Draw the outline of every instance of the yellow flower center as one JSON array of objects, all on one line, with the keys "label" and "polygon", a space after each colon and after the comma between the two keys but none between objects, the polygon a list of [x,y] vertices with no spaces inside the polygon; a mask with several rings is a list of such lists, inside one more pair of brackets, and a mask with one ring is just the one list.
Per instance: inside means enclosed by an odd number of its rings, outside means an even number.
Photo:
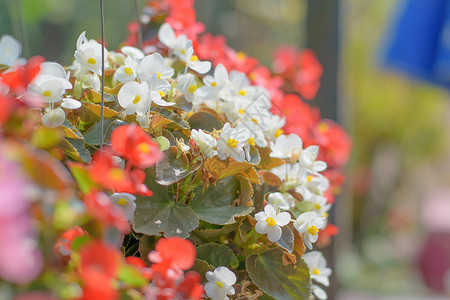
[{"label": "yellow flower center", "polygon": [[329,214],[327,212],[323,212],[322,215],[322,217],[328,218]]},{"label": "yellow flower center", "polygon": [[159,71],[157,74],[158,79],[161,79],[162,75],[161,71],[160,73]]},{"label": "yellow flower center", "polygon": [[138,104],[139,103],[141,99],[140,95],[136,95],[132,102],[134,104]]},{"label": "yellow flower center", "polygon": [[197,89],[197,86],[195,85],[190,85],[188,89],[189,92],[191,93],[195,93]]},{"label": "yellow flower center", "polygon": [[253,72],[249,74],[249,79],[254,80],[256,79],[256,76],[254,72]]},{"label": "yellow flower center", "polygon": [[240,51],[238,51],[237,54],[237,58],[240,60],[244,60],[246,58],[246,54],[244,52]]},{"label": "yellow flower center", "polygon": [[312,269],[312,274],[315,275],[320,275],[320,273],[321,273],[319,269],[315,268]]},{"label": "yellow flower center", "polygon": [[162,91],[158,91],[158,92],[162,98],[163,96],[164,98],[164,92]]},{"label": "yellow flower center", "polygon": [[128,75],[129,75],[133,74],[133,70],[129,67],[125,67],[124,70],[124,72]]},{"label": "yellow flower center", "polygon": [[245,96],[247,93],[247,91],[241,89],[238,93],[240,96]]},{"label": "yellow flower center", "polygon": [[254,137],[250,137],[248,140],[248,144],[254,146],[255,145],[255,141]]},{"label": "yellow flower center", "polygon": [[143,153],[148,154],[150,151],[150,146],[146,143],[139,143],[137,147],[138,151]]},{"label": "yellow flower center", "polygon": [[227,143],[230,148],[236,148],[238,143],[240,142],[234,139],[228,139]]},{"label": "yellow flower center", "polygon": [[197,61],[198,61],[198,57],[196,55],[192,55],[191,59],[190,60],[194,62]]},{"label": "yellow flower center", "polygon": [[329,128],[327,124],[323,122],[321,122],[320,124],[319,122],[318,129],[321,133],[324,133],[329,130],[327,129]]},{"label": "yellow flower center", "polygon": [[121,198],[116,202],[120,205],[123,206],[127,203],[126,199],[122,198]]},{"label": "yellow flower center", "polygon": [[239,108],[238,113],[242,115],[243,114],[245,113],[245,110],[241,108]]},{"label": "yellow flower center", "polygon": [[212,81],[214,82],[211,82],[211,86],[216,87],[217,86],[217,82],[216,81]]},{"label": "yellow flower center", "polygon": [[256,124],[260,123],[259,122],[256,118],[252,118],[251,121]]},{"label": "yellow flower center", "polygon": [[274,134],[276,138],[282,135],[284,132],[282,129],[278,129],[274,132],[276,133]]},{"label": "yellow flower center", "polygon": [[220,281],[216,281],[217,286],[220,288],[221,288],[225,285]]},{"label": "yellow flower center", "polygon": [[307,178],[307,182],[311,182],[313,178],[313,175],[308,175]]},{"label": "yellow flower center", "polygon": [[95,58],[89,58],[87,61],[87,63],[94,65],[97,63]]},{"label": "yellow flower center", "polygon": [[315,226],[310,226],[308,229],[308,233],[314,236],[317,235],[317,234],[319,231],[317,227]]},{"label": "yellow flower center", "polygon": [[45,91],[41,94],[45,97],[50,97],[52,93],[51,92],[50,90],[47,90]]},{"label": "yellow flower center", "polygon": [[315,203],[314,207],[316,210],[320,210],[321,209],[321,205],[319,203]]},{"label": "yellow flower center", "polygon": [[118,181],[118,180],[122,180],[124,178],[124,174],[122,169],[118,168],[114,168],[110,170],[110,175],[114,181],[115,180]]},{"label": "yellow flower center", "polygon": [[194,112],[193,111],[189,111],[187,114],[188,117],[192,116]]},{"label": "yellow flower center", "polygon": [[268,217],[266,220],[267,224],[271,227],[275,226],[276,225],[276,221],[271,217]]}]

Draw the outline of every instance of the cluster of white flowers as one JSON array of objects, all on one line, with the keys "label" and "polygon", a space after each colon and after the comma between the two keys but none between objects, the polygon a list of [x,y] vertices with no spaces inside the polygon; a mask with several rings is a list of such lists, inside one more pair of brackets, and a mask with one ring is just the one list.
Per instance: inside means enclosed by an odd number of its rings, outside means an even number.
[{"label": "cluster of white flowers", "polygon": [[[292,226],[300,233],[307,248],[311,249],[318,238],[319,230],[326,228],[328,213],[331,206],[323,195],[329,187],[329,180],[319,173],[323,171],[328,167],[325,162],[317,160],[319,146],[310,146],[303,149],[303,143],[300,137],[294,134],[282,135],[270,143],[271,152],[270,157],[285,159],[286,163],[270,170],[282,180],[278,191],[268,194],[267,199],[268,203],[263,210],[255,215],[257,222],[255,229],[259,234],[267,234],[269,241],[276,242],[280,239],[282,234],[281,227],[290,223],[291,219],[290,211],[295,208],[298,202],[292,193],[299,194],[303,199],[302,211],[293,222]],[[310,251],[303,257],[309,268],[311,279],[328,287],[331,270],[326,267],[326,262],[322,254],[318,251]],[[327,293],[317,285],[313,285],[313,294],[320,299],[327,299]]]},{"label": "cluster of white flowers", "polygon": [[[150,124],[152,106],[168,107],[176,105],[176,100],[180,94],[192,105],[192,112],[196,112],[205,106],[228,120],[222,127],[210,132],[199,129],[191,129],[190,137],[205,158],[217,157],[222,160],[231,157],[238,162],[252,161],[251,153],[254,146],[270,147],[270,157],[286,160],[284,164],[269,170],[281,179],[279,190],[267,195],[267,204],[261,212],[256,213],[256,232],[267,235],[269,241],[278,242],[282,236],[282,227],[291,224],[302,235],[305,245],[311,250],[320,230],[325,228],[330,207],[324,194],[329,187],[329,181],[320,173],[327,168],[326,162],[317,161],[319,146],[303,147],[302,139],[295,134],[283,135],[284,118],[271,113],[271,102],[267,91],[261,87],[252,85],[245,74],[234,70],[229,72],[222,64],[217,65],[212,74],[203,76],[201,85],[189,70],[205,75],[212,69],[209,61],[200,61],[194,52],[192,42],[183,35],[176,36],[169,24],[162,24],[157,37],[169,49],[169,57],[164,57],[156,52],[147,54],[134,47],[122,47],[120,52],[109,52],[96,41],[86,39],[84,31],[78,39],[75,60],[70,69],[77,85],[99,92],[102,72],[102,50],[105,60],[103,64],[106,70],[111,66],[114,71],[112,78],[113,83],[122,85],[117,96],[118,103],[124,110],[122,115],[134,115],[141,126],[147,128]],[[29,86],[29,91],[41,97],[48,105],[42,121],[46,127],[59,127],[65,120],[65,109],[76,109],[82,106],[79,101],[65,96],[66,90],[73,89],[69,74],[59,63],[45,62],[38,75]],[[236,277],[227,267],[220,267],[206,274],[208,281],[205,285],[205,293],[214,300],[228,299],[227,295],[233,295]],[[326,261],[318,250],[305,253],[304,259],[310,270],[311,279],[328,287],[331,270],[326,267]],[[0,64],[13,65],[20,55],[20,46],[8,37],[0,39],[0,53],[11,53],[1,56]],[[129,221],[133,222],[136,197],[130,194],[120,193],[111,196],[115,203],[124,209]],[[295,220],[291,219],[292,211],[300,201],[294,195],[300,195],[306,204]],[[313,285],[313,293],[320,299],[328,298],[322,288]],[[176,75],[173,66],[177,61],[185,64],[184,72]],[[179,141],[180,148],[184,151],[189,151],[189,146]]]}]

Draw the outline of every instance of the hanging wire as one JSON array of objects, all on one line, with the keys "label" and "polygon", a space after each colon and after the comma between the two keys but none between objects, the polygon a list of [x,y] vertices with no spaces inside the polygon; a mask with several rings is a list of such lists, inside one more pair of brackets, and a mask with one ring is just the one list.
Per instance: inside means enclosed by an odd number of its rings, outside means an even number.
[{"label": "hanging wire", "polygon": [[103,149],[104,137],[104,97],[105,75],[104,77],[105,69],[105,65],[104,36],[104,19],[103,0],[100,0],[100,4],[101,24],[101,47],[102,45],[101,54],[102,63],[101,61],[102,72],[101,97],[101,102],[100,123],[100,151],[104,150]]},{"label": "hanging wire", "polygon": [[139,0],[135,0],[135,5],[136,21],[138,25],[138,48],[142,50],[143,41],[142,24],[140,20],[140,15]]},{"label": "hanging wire", "polygon": [[22,4],[21,0],[17,0],[15,1],[17,14],[17,22],[19,38],[21,42],[23,49],[23,54],[26,58],[30,55],[27,38],[25,30],[24,21],[22,13]]}]

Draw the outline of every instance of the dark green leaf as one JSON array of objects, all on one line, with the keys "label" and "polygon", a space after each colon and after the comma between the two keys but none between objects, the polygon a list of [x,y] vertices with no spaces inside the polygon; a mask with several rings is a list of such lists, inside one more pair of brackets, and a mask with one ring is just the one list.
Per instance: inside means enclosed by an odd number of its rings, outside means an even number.
[{"label": "dark green leaf", "polygon": [[311,282],[309,274],[309,270],[307,266],[301,258],[297,260],[296,269],[289,265],[284,265],[282,261],[283,253],[280,249],[276,248],[260,254],[254,254],[248,257],[246,261],[247,270],[252,281],[264,292],[276,299],[289,300],[305,300],[309,299],[311,292]]},{"label": "dark green leaf", "polygon": [[198,217],[192,209],[184,204],[174,201],[173,196],[169,193],[167,188],[156,183],[155,180],[154,168],[146,169],[146,185],[154,192],[152,197],[137,196],[136,204],[137,206],[135,215],[133,228],[138,232],[148,235],[158,235],[162,234],[167,237],[176,236],[184,238],[188,237],[191,231],[198,227],[199,223]]},{"label": "dark green leaf", "polygon": [[229,247],[223,244],[213,243],[208,243],[197,247],[197,258],[205,261],[211,265],[215,267],[223,266],[235,268],[240,264],[237,258]]},{"label": "dark green leaf", "polygon": [[215,129],[220,129],[223,127],[223,123],[219,120],[213,115],[209,113],[205,112],[196,112],[189,117],[188,121],[191,128],[192,129],[200,129],[211,132]]},{"label": "dark green leaf", "polygon": [[233,201],[238,197],[239,183],[234,177],[230,176],[216,182],[216,186],[211,186],[203,193],[197,193],[191,204],[192,209],[195,211],[200,219],[213,224],[225,225],[226,224],[232,224],[236,222],[235,217],[245,216],[252,212],[253,207],[232,206]]}]

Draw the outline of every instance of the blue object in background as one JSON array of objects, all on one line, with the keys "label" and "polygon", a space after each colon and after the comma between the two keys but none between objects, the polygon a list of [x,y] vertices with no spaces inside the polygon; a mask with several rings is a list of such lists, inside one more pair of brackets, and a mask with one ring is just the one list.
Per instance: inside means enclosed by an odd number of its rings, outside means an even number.
[{"label": "blue object in background", "polygon": [[419,78],[450,89],[450,0],[405,0],[393,24],[388,33],[387,45],[384,57],[384,63],[386,67],[399,71],[413,77]]}]

